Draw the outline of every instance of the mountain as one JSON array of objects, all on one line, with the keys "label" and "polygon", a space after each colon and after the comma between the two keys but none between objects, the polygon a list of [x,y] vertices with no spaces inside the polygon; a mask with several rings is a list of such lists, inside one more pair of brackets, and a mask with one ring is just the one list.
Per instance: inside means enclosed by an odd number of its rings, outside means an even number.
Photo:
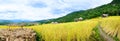
[{"label": "mountain", "polygon": [[6,20],[0,20],[0,25],[4,25],[12,23],[12,21]]},{"label": "mountain", "polygon": [[55,22],[55,19],[48,19],[44,20],[34,21],[36,24],[36,22],[41,24],[52,23],[50,22]]},{"label": "mountain", "polygon": [[23,23],[30,22],[32,21],[28,20],[20,20],[17,19],[13,20],[0,20],[0,25],[5,25],[15,23],[20,23],[25,22]]},{"label": "mountain", "polygon": [[62,23],[63,22],[73,22],[75,18],[77,18],[82,17],[84,20],[93,18],[101,16],[103,14],[109,14],[109,16],[119,16],[120,14],[120,0],[113,0],[111,3],[100,6],[92,9],[84,10],[76,11],[69,14],[65,16],[58,18],[57,18],[53,20],[48,22],[48,23],[54,21]]},{"label": "mountain", "polygon": [[15,23],[24,22],[32,22],[29,20],[23,20],[15,19],[13,20],[8,20],[13,22]]}]

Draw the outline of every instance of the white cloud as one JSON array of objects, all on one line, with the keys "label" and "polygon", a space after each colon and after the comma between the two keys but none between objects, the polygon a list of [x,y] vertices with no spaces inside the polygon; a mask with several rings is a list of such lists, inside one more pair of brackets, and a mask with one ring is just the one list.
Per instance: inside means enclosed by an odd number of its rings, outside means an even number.
[{"label": "white cloud", "polygon": [[[0,15],[0,19],[6,19],[10,20],[15,19],[30,20],[38,20],[47,19],[60,17],[65,15],[71,12],[79,10],[83,10],[92,8],[105,4],[109,3],[113,0],[43,0],[45,1],[41,0],[0,0],[0,13],[1,11]],[[13,13],[11,12],[7,12],[9,11],[17,11]],[[59,11],[54,11],[57,10]]]}]

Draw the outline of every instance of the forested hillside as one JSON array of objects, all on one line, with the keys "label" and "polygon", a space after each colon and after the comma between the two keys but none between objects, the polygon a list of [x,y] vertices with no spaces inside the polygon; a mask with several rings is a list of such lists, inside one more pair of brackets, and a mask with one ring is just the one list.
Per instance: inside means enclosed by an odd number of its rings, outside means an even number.
[{"label": "forested hillside", "polygon": [[93,18],[101,16],[103,14],[109,14],[109,16],[116,16],[120,15],[120,0],[113,0],[111,3],[100,6],[92,9],[84,10],[76,11],[69,14],[65,16],[58,18],[48,21],[47,19],[46,23],[54,22],[53,21],[62,23],[65,22],[73,22],[75,18],[77,18],[82,17],[84,20]]}]

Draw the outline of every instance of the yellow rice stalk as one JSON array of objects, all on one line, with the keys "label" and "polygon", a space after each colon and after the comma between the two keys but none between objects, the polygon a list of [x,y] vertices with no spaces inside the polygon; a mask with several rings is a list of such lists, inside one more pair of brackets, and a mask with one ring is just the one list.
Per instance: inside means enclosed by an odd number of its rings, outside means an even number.
[{"label": "yellow rice stalk", "polygon": [[40,32],[42,36],[42,40],[43,39],[46,41],[62,41],[60,40],[65,41],[77,41],[75,40],[80,41],[87,41],[89,38],[92,32],[92,30],[96,25],[98,22],[96,21],[86,20],[88,21],[76,22],[67,23],[53,24],[47,24],[36,27],[38,26],[36,26],[30,27],[33,28],[35,30],[39,30],[40,28],[39,34]]},{"label": "yellow rice stalk", "polygon": [[117,36],[120,40],[120,17],[110,17],[108,18],[103,18],[101,21],[101,26],[102,26],[104,31],[109,35],[113,37],[115,37],[117,34]]}]

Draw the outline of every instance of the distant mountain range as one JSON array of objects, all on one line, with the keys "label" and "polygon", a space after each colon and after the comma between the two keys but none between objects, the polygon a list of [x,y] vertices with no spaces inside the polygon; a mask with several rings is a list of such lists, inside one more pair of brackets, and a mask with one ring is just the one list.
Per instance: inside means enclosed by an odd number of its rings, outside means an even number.
[{"label": "distant mountain range", "polygon": [[14,22],[16,23],[17,22],[32,22],[29,20],[21,20],[15,19],[17,20],[8,20]]},{"label": "distant mountain range", "polygon": [[29,20],[21,20],[15,19],[17,20],[0,20],[0,25],[4,25],[8,24],[15,23],[27,22],[32,22]]}]

